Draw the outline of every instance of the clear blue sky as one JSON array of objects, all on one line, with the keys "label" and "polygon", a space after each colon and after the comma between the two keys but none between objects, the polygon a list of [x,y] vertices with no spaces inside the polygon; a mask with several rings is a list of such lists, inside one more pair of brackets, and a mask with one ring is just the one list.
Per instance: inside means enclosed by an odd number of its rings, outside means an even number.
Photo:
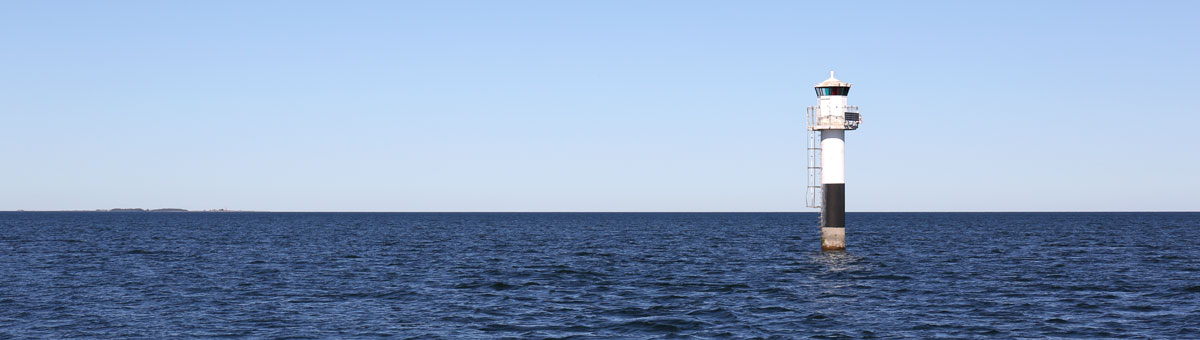
[{"label": "clear blue sky", "polygon": [[348,211],[815,211],[804,208],[805,162],[804,108],[817,102],[811,87],[836,69],[840,78],[855,84],[849,100],[863,109],[863,127],[847,135],[847,204],[850,211],[1200,210],[1200,23],[1198,2],[1079,1],[981,2],[618,1],[338,2],[258,1],[8,1],[0,9],[0,210],[33,209],[159,208]]}]

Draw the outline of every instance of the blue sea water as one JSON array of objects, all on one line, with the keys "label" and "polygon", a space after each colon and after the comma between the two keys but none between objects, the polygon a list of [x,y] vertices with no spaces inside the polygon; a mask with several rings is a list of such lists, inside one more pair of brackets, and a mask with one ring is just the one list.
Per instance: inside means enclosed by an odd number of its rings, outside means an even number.
[{"label": "blue sea water", "polygon": [[304,339],[349,338],[449,339],[766,338],[1051,338],[1200,339],[1200,213],[850,213],[847,253],[820,253],[816,213],[0,213],[0,339],[102,338],[145,339],[184,338]]}]

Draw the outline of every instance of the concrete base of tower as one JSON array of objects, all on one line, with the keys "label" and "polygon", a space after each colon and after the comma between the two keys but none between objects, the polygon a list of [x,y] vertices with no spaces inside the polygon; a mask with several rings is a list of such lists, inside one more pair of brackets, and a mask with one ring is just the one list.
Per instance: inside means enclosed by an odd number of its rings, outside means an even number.
[{"label": "concrete base of tower", "polygon": [[821,246],[823,251],[845,251],[845,228],[824,227],[821,228],[822,238]]}]

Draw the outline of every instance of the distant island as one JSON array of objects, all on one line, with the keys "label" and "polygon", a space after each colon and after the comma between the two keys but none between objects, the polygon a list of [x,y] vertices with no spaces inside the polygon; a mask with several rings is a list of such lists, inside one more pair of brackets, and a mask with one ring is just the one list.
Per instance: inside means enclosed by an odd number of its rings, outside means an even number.
[{"label": "distant island", "polygon": [[186,209],[178,208],[163,208],[155,209],[133,208],[114,208],[107,210],[99,210],[97,211],[118,212],[250,212],[248,211],[237,210],[219,209],[215,209],[191,211]]},{"label": "distant island", "polygon": [[[262,211],[241,210],[219,209],[195,210],[196,211],[179,208],[160,208],[156,209],[134,208],[114,208],[112,209],[80,210],[43,210],[43,212],[123,212],[149,213],[168,212],[260,212]],[[27,212],[40,211],[38,210],[30,210],[18,209],[17,212]]]},{"label": "distant island", "polygon": [[139,208],[116,208],[108,210],[110,212],[189,212],[185,209],[173,208],[147,209]]}]

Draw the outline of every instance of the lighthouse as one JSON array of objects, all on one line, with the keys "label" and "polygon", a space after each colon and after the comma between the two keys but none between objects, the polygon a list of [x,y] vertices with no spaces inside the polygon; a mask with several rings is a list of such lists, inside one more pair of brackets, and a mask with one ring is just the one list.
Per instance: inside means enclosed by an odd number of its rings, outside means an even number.
[{"label": "lighthouse", "polygon": [[829,251],[845,250],[845,131],[857,129],[861,121],[861,117],[856,106],[849,106],[847,100],[849,91],[852,85],[836,78],[831,70],[830,77],[814,86],[818,99],[818,105],[807,108],[808,143],[808,184],[806,201],[807,207],[820,208],[821,244],[822,250]]}]

